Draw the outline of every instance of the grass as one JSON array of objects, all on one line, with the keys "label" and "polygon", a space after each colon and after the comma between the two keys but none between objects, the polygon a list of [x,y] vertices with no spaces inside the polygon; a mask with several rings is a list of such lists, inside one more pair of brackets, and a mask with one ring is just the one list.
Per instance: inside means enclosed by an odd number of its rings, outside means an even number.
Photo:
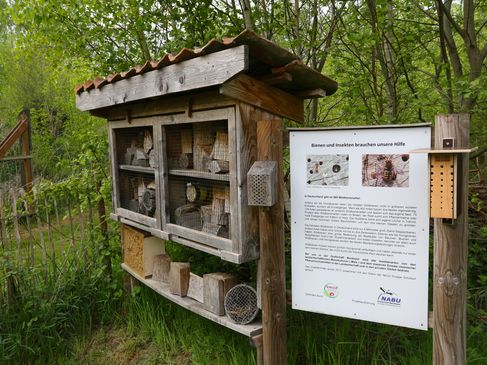
[{"label": "grass", "polygon": [[[13,271],[16,279],[17,299],[15,308],[0,307],[0,363],[11,364],[196,364],[255,365],[255,353],[247,338],[177,306],[144,287],[137,287],[129,297],[122,296],[122,272],[119,267],[120,260],[118,235],[114,231],[111,252],[101,253],[111,255],[114,261],[113,278],[106,277],[102,258],[96,248],[89,250],[89,264],[68,256],[69,269],[61,275],[50,275],[46,281],[41,267]],[[293,310],[288,306],[288,364],[318,365],[323,364],[419,364],[432,364],[432,331],[426,332]],[[205,255],[174,245],[168,245],[172,257],[182,260],[189,258],[198,274],[219,269],[226,271],[235,269],[240,277],[247,278],[255,271],[255,267],[243,265],[236,267],[212,258],[205,261]],[[467,349],[468,364],[476,365],[487,363],[487,323],[478,320],[479,314],[470,306]],[[65,222],[54,235],[54,243],[70,236],[69,224]],[[58,260],[62,257],[63,244],[55,247]],[[29,246],[22,242],[26,253]],[[99,234],[94,235],[97,243],[100,238]],[[0,286],[4,283],[4,278],[0,277]],[[77,239],[82,237],[77,229]],[[36,263],[42,262],[36,255]]]},{"label": "grass", "polygon": [[[139,364],[143,365],[156,364],[212,364],[238,365],[255,364],[255,354],[247,338],[235,333],[185,310],[160,297],[149,289],[142,287],[128,300],[124,316],[118,318],[114,325],[97,330],[92,336],[74,339],[69,356],[61,359],[58,363],[75,364]],[[423,365],[432,363],[432,333],[407,329],[391,326],[327,316],[291,310],[288,306],[288,364],[333,364],[337,365],[370,364],[413,364]],[[474,334],[470,326],[468,344],[468,364],[483,364],[487,359],[487,351],[483,349],[486,339],[485,328],[479,329]]]}]

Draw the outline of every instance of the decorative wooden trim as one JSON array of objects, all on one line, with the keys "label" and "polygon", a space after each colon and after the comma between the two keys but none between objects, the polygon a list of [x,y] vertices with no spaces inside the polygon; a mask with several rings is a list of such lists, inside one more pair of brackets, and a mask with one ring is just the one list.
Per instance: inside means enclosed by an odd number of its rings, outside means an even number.
[{"label": "decorative wooden trim", "polygon": [[116,82],[105,86],[100,89],[94,89],[76,95],[76,105],[81,111],[93,110],[159,96],[213,86],[221,84],[242,72],[248,70],[248,47],[243,45],[185,61]]},{"label": "decorative wooden trim", "polygon": [[279,89],[270,86],[245,74],[241,74],[220,86],[220,93],[224,95],[258,107],[280,116],[302,123],[304,122],[304,104],[302,100],[293,95],[287,93]]}]

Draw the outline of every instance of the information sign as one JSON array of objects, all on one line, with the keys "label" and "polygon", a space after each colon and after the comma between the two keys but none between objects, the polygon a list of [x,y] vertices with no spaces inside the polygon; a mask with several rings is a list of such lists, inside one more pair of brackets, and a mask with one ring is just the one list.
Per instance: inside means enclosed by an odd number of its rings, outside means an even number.
[{"label": "information sign", "polygon": [[431,147],[431,127],[423,125],[398,127],[290,130],[292,246],[292,278],[293,308],[303,310],[427,330],[428,300],[429,208],[429,179],[428,158],[426,154],[408,154],[413,149]]}]

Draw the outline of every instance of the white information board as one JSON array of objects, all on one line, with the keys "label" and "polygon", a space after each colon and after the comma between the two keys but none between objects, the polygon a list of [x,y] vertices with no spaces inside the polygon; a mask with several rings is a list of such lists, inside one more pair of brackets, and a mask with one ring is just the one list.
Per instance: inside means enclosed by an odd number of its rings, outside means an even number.
[{"label": "white information board", "polygon": [[303,130],[290,130],[292,249],[292,284],[293,308],[303,310],[427,330],[428,304],[429,201],[429,174],[427,154],[407,154],[414,149],[431,147],[431,130],[428,125],[399,127]]}]

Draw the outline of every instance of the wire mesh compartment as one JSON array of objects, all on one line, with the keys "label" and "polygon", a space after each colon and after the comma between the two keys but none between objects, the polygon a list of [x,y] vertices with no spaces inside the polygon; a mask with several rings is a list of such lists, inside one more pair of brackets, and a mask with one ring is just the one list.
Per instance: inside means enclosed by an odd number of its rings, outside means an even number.
[{"label": "wire mesh compartment", "polygon": [[226,315],[236,323],[239,324],[247,324],[252,322],[257,315],[259,310],[257,304],[257,293],[252,287],[244,284],[238,284],[228,291],[225,297],[224,304]]},{"label": "wire mesh compartment", "polygon": [[168,181],[170,218],[170,222],[188,228],[225,238],[230,238],[230,187],[228,183],[223,182],[192,178],[181,176],[170,176]]},{"label": "wire mesh compartment", "polygon": [[131,128],[122,128],[115,130],[115,134],[117,143],[115,150],[117,158],[119,173],[119,201],[120,207],[131,211],[151,217],[155,217],[157,208],[156,203],[156,192],[155,169],[157,166],[157,158],[154,146],[152,127],[133,127]]},{"label": "wire mesh compartment", "polygon": [[122,128],[116,130],[116,139],[117,143],[116,150],[118,164],[124,166],[128,166],[152,168],[156,168],[156,155],[154,147],[153,138],[152,127],[137,127],[135,128]]},{"label": "wire mesh compartment", "polygon": [[205,122],[182,125],[166,126],[166,152],[168,168],[170,173],[180,174],[188,170],[192,170],[200,176],[206,178],[212,178],[216,175],[228,175],[229,169],[228,130],[226,121]]},{"label": "wire mesh compartment", "polygon": [[228,132],[227,121],[211,121],[165,127],[166,143],[166,157],[169,175],[168,182],[168,196],[170,216],[170,222],[188,228],[225,238],[230,238],[230,199],[229,166]]},{"label": "wire mesh compartment", "polygon": [[152,217],[154,217],[156,210],[156,188],[154,175],[121,170],[119,173],[120,202],[121,208],[127,209],[131,211]]}]

